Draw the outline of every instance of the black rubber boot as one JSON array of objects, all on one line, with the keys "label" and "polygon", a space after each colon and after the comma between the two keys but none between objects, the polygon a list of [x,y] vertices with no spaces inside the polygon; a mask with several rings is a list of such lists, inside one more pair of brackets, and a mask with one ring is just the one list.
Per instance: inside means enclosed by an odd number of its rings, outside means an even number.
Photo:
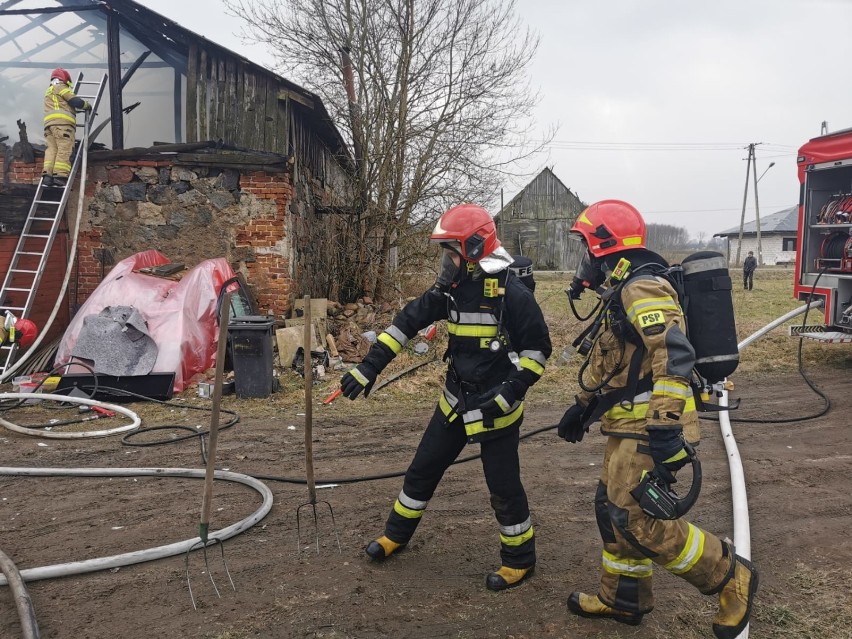
[{"label": "black rubber boot", "polygon": [[579,616],[587,618],[602,618],[611,619],[620,623],[633,626],[639,625],[642,621],[643,615],[639,613],[632,613],[615,609],[603,603],[598,597],[578,592],[572,592],[567,601],[567,606],[570,612]]},{"label": "black rubber boot", "polygon": [[500,591],[512,588],[518,586],[534,574],[534,566],[519,569],[502,566],[499,570],[488,574],[486,578],[486,586],[489,590],[496,591]]},{"label": "black rubber boot", "polygon": [[382,561],[398,550],[404,547],[404,544],[394,542],[385,536],[381,536],[376,540],[370,542],[365,550],[366,554],[374,561]]}]

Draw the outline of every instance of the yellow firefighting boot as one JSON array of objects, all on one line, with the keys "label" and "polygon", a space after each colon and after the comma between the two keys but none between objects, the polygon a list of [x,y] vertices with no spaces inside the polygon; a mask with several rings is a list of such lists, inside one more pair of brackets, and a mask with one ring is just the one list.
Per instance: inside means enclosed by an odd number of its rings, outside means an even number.
[{"label": "yellow firefighting boot", "polygon": [[734,559],[735,565],[730,578],[719,593],[719,610],[714,619],[713,626],[713,632],[718,639],[733,639],[739,635],[748,623],[752,607],[754,597],[758,588],[759,577],[756,568],[748,561],[735,554]]},{"label": "yellow firefighting boot", "polygon": [[498,570],[487,575],[486,582],[486,586],[489,590],[498,591],[509,589],[519,585],[534,573],[534,565],[527,568],[514,568],[503,566]]},{"label": "yellow firefighting boot", "polygon": [[624,624],[635,626],[640,624],[644,614],[622,611],[608,606],[601,601],[598,596],[594,596],[578,592],[572,592],[567,601],[567,606],[570,612],[579,616],[587,618],[608,618]]},{"label": "yellow firefighting boot", "polygon": [[375,540],[370,542],[365,550],[366,554],[374,561],[381,561],[387,558],[396,551],[405,545],[394,542],[384,535]]}]

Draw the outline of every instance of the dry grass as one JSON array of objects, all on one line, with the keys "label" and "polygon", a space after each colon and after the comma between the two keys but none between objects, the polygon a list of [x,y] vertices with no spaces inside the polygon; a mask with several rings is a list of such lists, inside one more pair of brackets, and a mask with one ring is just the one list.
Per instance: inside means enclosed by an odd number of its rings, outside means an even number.
[{"label": "dry grass", "polygon": [[764,629],[772,629],[764,636],[774,639],[852,639],[852,600],[848,588],[848,571],[841,568],[830,570],[818,570],[800,563],[789,577],[783,590],[768,589],[761,593],[762,604],[755,607],[755,621],[762,622]]},{"label": "dry grass", "polygon": [[[550,330],[553,351],[545,377],[530,391],[530,399],[536,402],[569,403],[577,389],[576,377],[580,361],[576,355],[566,364],[559,361],[563,349],[571,344],[584,325],[572,316],[565,291],[570,281],[571,274],[538,272],[536,295]],[[749,292],[739,290],[738,273],[734,273],[734,303],[739,340],[743,339],[776,318],[801,305],[792,295],[792,269],[780,267],[767,267],[758,271],[754,290]],[[768,372],[789,372],[797,370],[797,340],[789,336],[786,325],[778,328],[743,351],[738,373]],[[376,397],[411,410],[432,406],[443,383],[445,365],[437,361],[399,379],[380,391]],[[285,409],[304,404],[303,379],[291,371],[285,371],[280,377],[282,392],[275,394],[271,400],[237,401],[238,410],[244,414],[253,414],[254,410]],[[805,368],[809,371],[816,367],[847,368],[852,364],[852,351],[846,345],[822,345],[806,341],[803,351]],[[391,364],[379,378],[379,382],[413,364],[437,357],[441,358],[447,346],[446,325],[440,322],[436,337],[429,345],[429,352],[424,356],[415,355],[411,346],[421,339],[417,337]],[[338,387],[339,373],[330,371],[326,379],[314,387],[314,400],[319,402]],[[347,413],[369,413],[375,410],[369,401],[347,402]],[[578,309],[587,314],[593,307],[593,295],[578,304]],[[392,316],[377,318],[375,326],[369,327],[379,331],[390,323]],[[319,411],[336,410],[340,398],[328,407],[320,407]],[[809,324],[819,321],[818,314],[809,314]],[[404,290],[412,295],[424,289],[421,281],[421,288]],[[225,399],[225,406],[235,401],[232,396]],[[787,324],[802,322],[800,318]]]}]

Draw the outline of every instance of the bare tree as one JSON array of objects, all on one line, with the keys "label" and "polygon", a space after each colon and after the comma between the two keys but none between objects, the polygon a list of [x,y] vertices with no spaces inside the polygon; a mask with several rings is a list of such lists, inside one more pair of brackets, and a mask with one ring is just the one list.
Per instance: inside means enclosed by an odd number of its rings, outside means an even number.
[{"label": "bare tree", "polygon": [[648,247],[658,252],[662,252],[686,248],[689,242],[689,235],[686,229],[678,226],[652,223],[647,225],[646,230]]},{"label": "bare tree", "polygon": [[[422,236],[429,223],[450,205],[464,201],[494,203],[503,176],[542,149],[553,133],[530,144],[531,113],[539,98],[527,82],[527,71],[539,41],[516,17],[514,0],[225,0],[232,13],[247,20],[249,37],[270,47],[282,72],[320,96],[356,155],[358,189],[350,223],[354,245],[343,251],[353,262],[337,267],[358,269],[364,291],[380,297],[388,283],[389,256],[396,247],[400,265],[423,254]],[[351,71],[350,95],[344,80]]]}]

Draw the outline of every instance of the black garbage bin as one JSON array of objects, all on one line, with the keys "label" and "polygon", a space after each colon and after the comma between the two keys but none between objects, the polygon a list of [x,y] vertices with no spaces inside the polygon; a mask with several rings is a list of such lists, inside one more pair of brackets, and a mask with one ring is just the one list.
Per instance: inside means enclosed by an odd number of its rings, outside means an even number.
[{"label": "black garbage bin", "polygon": [[231,318],[228,329],[228,337],[235,380],[235,391],[237,396],[243,398],[256,397],[260,398],[269,396],[273,388],[273,347],[272,343],[273,319],[265,316],[240,316]]}]

